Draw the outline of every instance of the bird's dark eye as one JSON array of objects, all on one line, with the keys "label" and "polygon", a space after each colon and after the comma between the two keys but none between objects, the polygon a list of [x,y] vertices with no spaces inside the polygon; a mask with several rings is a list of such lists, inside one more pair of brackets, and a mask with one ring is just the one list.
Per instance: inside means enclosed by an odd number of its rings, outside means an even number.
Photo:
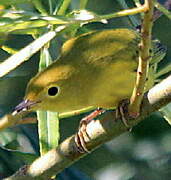
[{"label": "bird's dark eye", "polygon": [[48,95],[51,96],[55,96],[58,92],[59,91],[58,87],[50,87],[48,90]]}]

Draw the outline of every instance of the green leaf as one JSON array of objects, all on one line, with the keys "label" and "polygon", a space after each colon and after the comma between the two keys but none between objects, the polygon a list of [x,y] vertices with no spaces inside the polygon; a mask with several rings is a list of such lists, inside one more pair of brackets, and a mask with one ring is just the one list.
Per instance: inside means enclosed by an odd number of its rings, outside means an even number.
[{"label": "green leaf", "polygon": [[168,63],[165,67],[161,67],[163,68],[159,70],[156,75],[157,78],[170,72],[171,72],[171,62],[169,65]]},{"label": "green leaf", "polygon": [[33,28],[46,27],[49,25],[62,25],[69,24],[69,20],[66,19],[66,18],[59,16],[43,16],[37,15],[35,16],[25,17],[25,16],[17,18],[12,18],[14,19],[7,17],[1,17],[0,20],[0,33],[9,33],[18,30],[29,29]]},{"label": "green leaf", "polygon": [[171,125],[171,103],[168,104],[168,105],[160,109],[160,111],[163,116],[167,122]]},{"label": "green leaf", "polygon": [[37,111],[38,127],[39,140],[40,152],[41,155],[46,154],[44,153],[48,152],[49,148],[48,145],[48,134],[47,119],[47,115],[46,111]]},{"label": "green leaf", "polygon": [[43,5],[41,0],[34,0],[33,3],[36,9],[43,15],[47,15],[48,14],[46,10]]},{"label": "green leaf", "polygon": [[58,113],[52,112],[47,111],[47,118],[48,134],[48,141],[49,149],[50,149],[54,148],[58,146],[59,138],[60,134],[59,136],[59,122]]},{"label": "green leaf", "polygon": [[40,57],[39,71],[41,71],[47,67],[48,65],[52,63],[52,60],[48,50],[46,47],[44,47],[41,52]]},{"label": "green leaf", "polygon": [[[39,142],[40,148],[40,154],[42,155],[49,151],[51,149],[57,147],[59,139],[59,122],[58,113],[54,112],[44,111],[37,111],[38,121]],[[39,69],[40,71],[47,67],[52,61],[51,58],[50,54],[48,50],[48,47],[44,47],[41,52]]]},{"label": "green leaf", "polygon": [[59,15],[64,15],[66,11],[67,10],[69,5],[70,5],[71,0],[64,0],[61,5],[57,13]]},{"label": "green leaf", "polygon": [[[140,21],[136,16],[128,16],[130,20],[134,27],[138,26],[141,22]],[[122,9],[129,9],[129,8],[126,1],[124,0],[117,0],[117,2],[121,5]]]},{"label": "green leaf", "polygon": [[16,140],[17,136],[17,134],[9,129],[5,129],[5,130],[0,132],[0,143],[2,146],[6,146],[7,145],[13,141]]},{"label": "green leaf", "polygon": [[88,0],[80,0],[80,9],[85,9],[88,2]]},{"label": "green leaf", "polygon": [[14,4],[25,3],[30,2],[30,0],[2,0],[0,1],[1,5],[10,5]]},{"label": "green leaf", "polygon": [[54,11],[53,14],[56,15],[59,9],[63,3],[64,0],[59,0],[57,1],[55,6],[56,6]]}]

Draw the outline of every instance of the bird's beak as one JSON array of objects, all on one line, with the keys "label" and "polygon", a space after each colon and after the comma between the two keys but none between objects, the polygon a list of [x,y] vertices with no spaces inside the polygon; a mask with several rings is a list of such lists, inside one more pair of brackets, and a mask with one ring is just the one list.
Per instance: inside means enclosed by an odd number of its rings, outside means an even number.
[{"label": "bird's beak", "polygon": [[36,101],[31,101],[26,99],[26,100],[23,101],[15,107],[13,113],[11,114],[15,115],[22,112],[27,111],[32,107],[41,101],[34,102]]}]

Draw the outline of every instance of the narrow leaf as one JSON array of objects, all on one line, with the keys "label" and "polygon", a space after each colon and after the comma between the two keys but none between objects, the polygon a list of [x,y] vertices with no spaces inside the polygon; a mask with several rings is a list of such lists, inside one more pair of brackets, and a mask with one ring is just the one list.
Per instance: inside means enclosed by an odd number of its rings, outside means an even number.
[{"label": "narrow leaf", "polygon": [[168,105],[160,109],[160,111],[167,122],[171,125],[171,103],[168,104]]},{"label": "narrow leaf", "polygon": [[[42,155],[49,151],[51,149],[57,147],[59,139],[59,122],[58,113],[54,112],[52,112],[46,111],[48,112],[43,111],[39,111],[37,112],[38,118],[38,124],[39,138],[40,150],[40,154]],[[45,68],[52,62],[50,54],[48,50],[48,45],[47,45],[42,49],[41,53],[39,69],[41,71]]]},{"label": "narrow leaf", "polygon": [[48,147],[48,135],[47,120],[47,115],[46,111],[37,111],[38,127],[39,140],[40,152],[41,155],[46,154],[44,153],[48,152],[49,148]]}]

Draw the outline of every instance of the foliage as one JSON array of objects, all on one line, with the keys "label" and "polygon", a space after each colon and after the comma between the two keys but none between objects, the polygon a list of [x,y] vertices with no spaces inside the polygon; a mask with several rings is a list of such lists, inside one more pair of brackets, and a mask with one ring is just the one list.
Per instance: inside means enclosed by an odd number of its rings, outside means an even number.
[{"label": "foliage", "polygon": [[[29,1],[25,0],[2,0],[0,7],[0,42],[1,46],[0,53],[1,57],[0,60],[2,62],[15,52],[19,52],[20,49],[25,47],[34,40],[46,33],[56,28],[60,25],[67,25],[66,29],[44,46],[43,41],[41,42],[44,47],[41,51],[37,51],[28,61],[19,66],[4,77],[0,79],[0,116],[10,112],[23,98],[26,85],[30,78],[34,76],[39,69],[40,59],[42,64],[42,58],[55,60],[59,56],[61,44],[67,39],[82,33],[96,29],[117,28],[121,27],[128,28],[133,28],[140,24],[140,15],[128,16],[108,20],[108,24],[104,18],[103,20],[104,15],[133,7],[135,5],[129,1],[111,1],[113,0],[106,1],[92,0],[94,1],[79,0],[62,0],[58,1],[52,0],[47,1],[39,0],[33,0]],[[171,149],[169,140],[171,136],[170,127],[160,114],[156,113],[150,117],[144,122],[133,129],[132,133],[128,133],[108,143],[80,161],[75,164],[76,167],[94,179],[101,180],[114,179],[125,180],[130,179],[135,180],[142,179],[152,179],[159,180],[164,179],[169,180],[171,173],[170,169]],[[0,133],[0,141],[1,145],[0,152],[1,157],[0,168],[0,178],[11,175],[24,164],[32,162],[39,154],[37,125],[34,124],[30,125],[20,125],[16,127],[9,128]],[[171,47],[171,36],[168,36],[168,32],[171,32],[171,21],[167,16],[163,15],[155,21],[153,31],[153,36],[161,41],[169,50]],[[68,136],[75,132],[78,126],[79,121],[84,114],[76,117],[67,118],[60,120],[60,131],[61,141]],[[76,179],[87,178],[84,174],[73,168],[70,170],[66,170],[63,174],[59,175],[59,179],[64,179],[67,177],[71,179]],[[159,70],[160,78],[164,78],[163,67],[170,67],[171,59],[171,52],[168,51],[166,56],[163,61],[159,64]],[[59,137],[59,134],[52,134],[52,137]],[[96,18],[95,22],[91,22],[91,17]],[[80,11],[80,9],[85,9],[89,11]],[[168,116],[170,116],[170,111],[167,110]]]}]

